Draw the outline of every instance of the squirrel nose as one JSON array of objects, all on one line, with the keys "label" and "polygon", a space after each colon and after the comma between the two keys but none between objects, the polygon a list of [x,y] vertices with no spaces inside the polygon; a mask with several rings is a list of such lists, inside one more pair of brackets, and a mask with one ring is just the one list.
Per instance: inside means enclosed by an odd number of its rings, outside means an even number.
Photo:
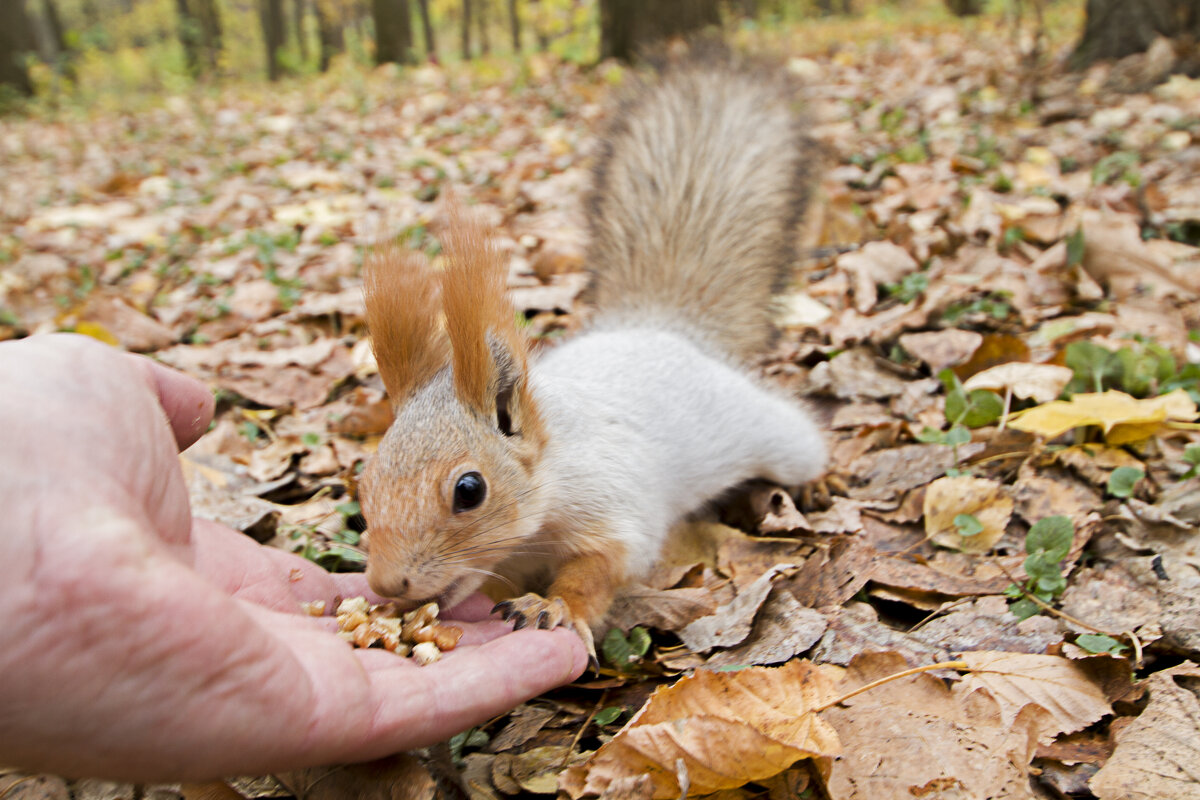
[{"label": "squirrel nose", "polygon": [[410,589],[410,579],[406,577],[395,578],[385,575],[368,575],[368,582],[373,591],[386,598],[405,599]]}]

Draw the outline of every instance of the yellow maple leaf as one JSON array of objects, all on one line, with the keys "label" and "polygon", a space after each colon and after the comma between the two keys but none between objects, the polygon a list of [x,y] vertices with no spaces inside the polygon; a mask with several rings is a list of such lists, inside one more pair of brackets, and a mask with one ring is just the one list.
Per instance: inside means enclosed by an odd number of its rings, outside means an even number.
[{"label": "yellow maple leaf", "polygon": [[1193,421],[1197,415],[1197,406],[1184,390],[1180,389],[1159,397],[1138,399],[1122,392],[1111,390],[1101,393],[1077,394],[1068,401],[1056,401],[1037,406],[1022,413],[1010,423],[1013,428],[1051,438],[1058,436],[1076,427],[1097,426],[1101,428],[1109,444],[1120,445],[1144,440],[1156,434],[1167,421]]}]

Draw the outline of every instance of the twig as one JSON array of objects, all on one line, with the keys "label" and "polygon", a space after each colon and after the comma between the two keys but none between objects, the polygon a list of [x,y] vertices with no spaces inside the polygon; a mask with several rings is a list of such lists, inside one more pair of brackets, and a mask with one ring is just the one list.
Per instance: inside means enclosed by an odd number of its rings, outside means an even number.
[{"label": "twig", "polygon": [[835,700],[813,709],[815,714],[838,705],[860,694],[895,680],[924,672],[947,669],[966,671],[971,669],[965,661],[957,660],[936,663],[914,668],[890,675],[859,687]]},{"label": "twig", "polygon": [[607,698],[608,690],[604,690],[599,699],[590,713],[576,733],[567,749],[563,759],[560,763],[560,767],[565,767],[570,757],[574,752],[576,747],[581,739],[584,732],[590,724],[605,702]]},{"label": "twig", "polygon": [[1001,562],[995,563],[1011,582],[1022,592],[1023,596],[1047,612],[1079,627],[1115,639],[1127,638],[1135,652],[1135,668],[1140,668],[1142,664],[1142,645],[1133,630],[1122,633],[1113,632],[1090,624],[1050,605],[1026,589]]}]

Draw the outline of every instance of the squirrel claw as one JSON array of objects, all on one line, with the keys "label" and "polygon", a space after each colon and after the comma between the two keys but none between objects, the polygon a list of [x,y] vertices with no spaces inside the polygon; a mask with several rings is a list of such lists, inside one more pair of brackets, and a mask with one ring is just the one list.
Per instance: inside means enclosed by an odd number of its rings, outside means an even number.
[{"label": "squirrel claw", "polygon": [[584,641],[591,663],[597,669],[598,662],[591,629],[583,620],[577,619],[565,602],[559,597],[545,598],[539,595],[531,593],[520,597],[498,603],[493,609],[493,613],[500,613],[504,621],[513,621],[513,630],[519,630],[530,625],[538,629],[550,629],[561,626],[573,631]]}]

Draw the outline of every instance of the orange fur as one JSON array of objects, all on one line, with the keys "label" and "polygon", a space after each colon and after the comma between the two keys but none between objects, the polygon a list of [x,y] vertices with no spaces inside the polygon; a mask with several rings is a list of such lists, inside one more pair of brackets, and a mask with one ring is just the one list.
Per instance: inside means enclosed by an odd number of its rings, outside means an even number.
[{"label": "orange fur", "polygon": [[445,333],[440,328],[439,313],[440,309],[438,280],[424,257],[418,253],[404,252],[395,247],[387,247],[370,256],[363,267],[367,322],[380,372],[393,403],[400,403],[447,364],[449,356]]},{"label": "orange fur", "polygon": [[584,553],[563,563],[560,567],[554,580],[546,593],[547,597],[561,597],[573,616],[589,625],[597,624],[609,609],[616,591],[626,580],[622,566],[625,562],[626,551],[624,545],[615,539],[600,539],[604,542],[605,550]]},{"label": "orange fur", "polygon": [[489,345],[489,337],[512,357],[517,372],[524,376],[526,365],[526,345],[515,323],[515,310],[506,294],[506,271],[504,261],[489,232],[481,221],[466,215],[452,205],[450,212],[450,225],[442,238],[448,262],[442,273],[441,288],[448,333],[452,348],[455,387],[461,402],[488,416],[494,411],[499,366]]}]

